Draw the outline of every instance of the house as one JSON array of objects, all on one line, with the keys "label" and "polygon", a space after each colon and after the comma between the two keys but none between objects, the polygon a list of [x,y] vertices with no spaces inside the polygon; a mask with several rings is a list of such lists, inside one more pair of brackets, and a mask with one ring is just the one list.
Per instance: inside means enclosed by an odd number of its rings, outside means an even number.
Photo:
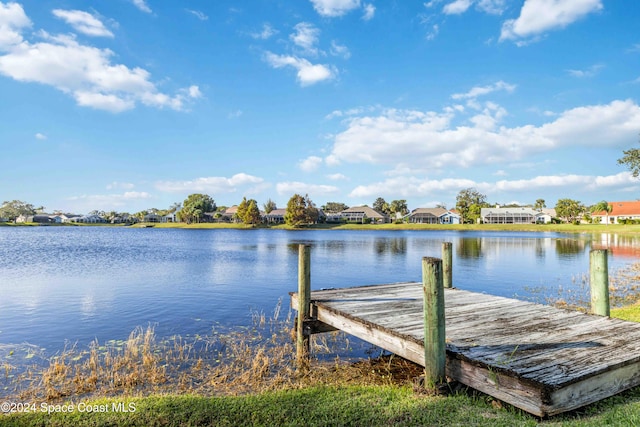
[{"label": "house", "polygon": [[365,223],[369,221],[372,223],[385,223],[389,221],[389,219],[387,215],[382,214],[367,206],[360,206],[358,207],[352,207],[345,210],[341,211],[341,219],[347,222]]},{"label": "house", "polygon": [[154,223],[158,223],[162,222],[162,218],[161,216],[154,213],[147,213],[147,214],[143,216],[143,222]]},{"label": "house", "polygon": [[82,217],[80,216],[82,215],[72,214],[59,214],[62,223],[67,223],[74,222],[74,219]]},{"label": "house", "polygon": [[108,221],[99,215],[91,214],[92,215],[87,215],[75,218],[72,219],[72,222],[83,223],[95,224],[100,223],[105,223]]},{"label": "house", "polygon": [[234,205],[228,208],[227,208],[222,212],[221,219],[222,220],[226,222],[237,222],[237,212],[238,206]]},{"label": "house", "polygon": [[281,224],[285,222],[285,219],[286,209],[280,209],[276,208],[271,211],[267,214],[263,215],[263,219],[266,223],[273,224]]},{"label": "house", "polygon": [[547,213],[542,212],[529,207],[500,207],[498,206],[494,208],[481,208],[481,212],[480,216],[483,223],[490,224],[525,224],[546,223],[551,222],[551,216]]},{"label": "house", "polygon": [[605,211],[591,213],[592,218],[600,218],[603,225],[607,220],[607,216],[610,224],[617,224],[622,223],[626,220],[640,220],[640,201],[622,201],[620,202],[609,202],[609,206],[611,207],[611,212],[607,214]]},{"label": "house", "polygon": [[437,207],[435,208],[418,208],[413,210],[408,216],[408,220],[410,223],[431,224],[460,224],[460,216],[456,213],[447,210],[441,207]]}]

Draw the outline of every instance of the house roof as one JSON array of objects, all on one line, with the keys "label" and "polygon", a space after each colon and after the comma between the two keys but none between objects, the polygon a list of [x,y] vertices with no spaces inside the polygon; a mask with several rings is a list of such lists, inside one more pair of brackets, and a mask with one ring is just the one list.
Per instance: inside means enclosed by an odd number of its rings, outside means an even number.
[{"label": "house roof", "polygon": [[237,213],[238,206],[236,205],[234,205],[234,206],[226,208],[223,213],[223,215],[233,215]]},{"label": "house roof", "polygon": [[[620,202],[609,202],[609,205],[612,206],[612,211],[607,215],[612,216],[635,216],[640,215],[640,201],[624,201]],[[600,216],[606,216],[606,214],[603,210],[599,212],[595,212],[591,215]]]},{"label": "house roof", "polygon": [[483,217],[492,214],[528,214],[534,216],[540,215],[542,211],[535,210],[531,208],[527,207],[503,207],[499,208],[481,208],[481,216]]},{"label": "house roof", "polygon": [[411,215],[422,214],[429,214],[434,216],[439,217],[448,213],[449,212],[445,209],[441,207],[437,207],[435,208],[420,208],[414,209],[411,213]]},{"label": "house roof", "polygon": [[268,214],[265,215],[267,216],[284,216],[286,213],[286,209],[274,209]]},{"label": "house roof", "polygon": [[375,210],[367,206],[355,206],[357,207],[352,207],[345,210],[341,211],[341,213],[362,213],[368,217],[369,218],[383,219],[386,217]]}]

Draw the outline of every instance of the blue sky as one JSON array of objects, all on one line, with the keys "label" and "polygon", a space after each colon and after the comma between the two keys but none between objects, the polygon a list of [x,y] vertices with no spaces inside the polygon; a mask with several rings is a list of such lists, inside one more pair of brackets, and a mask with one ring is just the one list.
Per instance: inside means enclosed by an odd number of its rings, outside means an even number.
[{"label": "blue sky", "polygon": [[542,197],[551,208],[559,198],[572,198],[586,203],[638,199],[640,182],[615,162],[625,149],[638,147],[640,128],[640,2],[631,0],[435,0],[418,2],[367,0],[163,1],[159,0],[0,0],[0,200],[18,199],[54,210],[84,213],[94,209],[136,212],[148,208],[166,208],[195,192],[210,194],[219,205],[235,205],[245,196],[262,204],[270,198],[283,208],[294,193],[308,194],[318,206],[330,201],[371,205],[376,198],[406,199],[410,209],[444,204],[451,208],[460,189],[475,187],[491,202],[527,204]]}]

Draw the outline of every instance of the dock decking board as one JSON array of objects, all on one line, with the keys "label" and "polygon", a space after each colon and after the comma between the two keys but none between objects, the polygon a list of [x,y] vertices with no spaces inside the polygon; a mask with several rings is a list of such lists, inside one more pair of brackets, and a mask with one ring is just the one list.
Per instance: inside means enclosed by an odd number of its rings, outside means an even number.
[{"label": "dock decking board", "polygon": [[[447,347],[447,376],[539,416],[553,415],[586,405],[640,384],[640,324],[536,304],[529,302],[454,289],[445,289],[445,308]],[[311,291],[311,314],[319,321],[369,342],[424,366],[423,292],[421,283],[404,283]],[[291,293],[292,306],[297,308],[297,293]]]}]

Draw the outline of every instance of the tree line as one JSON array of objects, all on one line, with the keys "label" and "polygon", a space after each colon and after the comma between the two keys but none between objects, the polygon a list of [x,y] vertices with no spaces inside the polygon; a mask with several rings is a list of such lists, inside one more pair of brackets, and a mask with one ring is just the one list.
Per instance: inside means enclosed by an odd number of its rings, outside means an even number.
[{"label": "tree line", "polygon": [[[219,207],[210,195],[199,193],[190,194],[182,203],[174,203],[167,209],[163,210],[152,208],[132,214],[113,211],[107,212],[94,210],[88,214],[97,215],[110,222],[114,222],[116,218],[130,218],[131,222],[141,222],[148,215],[153,214],[163,216],[175,213],[178,221],[190,224],[220,219],[228,207],[223,206]],[[296,227],[316,223],[321,219],[320,210],[327,214],[337,214],[349,208],[347,204],[340,202],[328,202],[319,209],[308,195],[294,194],[288,201],[284,216],[284,223]],[[457,193],[455,209],[460,216],[463,223],[476,223],[480,217],[482,208],[487,208],[498,205],[487,202],[487,196],[474,188],[466,188]],[[558,200],[555,206],[556,216],[567,222],[577,223],[591,212],[604,212],[607,216],[612,207],[608,202],[602,201],[590,206],[583,205],[580,201],[566,198]],[[244,197],[238,206],[232,220],[249,225],[256,225],[264,222],[263,213],[268,214],[277,208],[276,203],[269,199],[262,206],[262,213],[256,200]],[[410,211],[405,199],[392,200],[389,204],[381,196],[373,201],[372,209],[398,222],[402,222]],[[0,217],[12,221],[22,215],[33,215],[45,209],[19,200],[4,201],[0,208]],[[547,207],[545,200],[540,198],[530,205],[500,205],[504,207],[530,207],[538,211]],[[446,205],[435,206],[446,209]]]}]

